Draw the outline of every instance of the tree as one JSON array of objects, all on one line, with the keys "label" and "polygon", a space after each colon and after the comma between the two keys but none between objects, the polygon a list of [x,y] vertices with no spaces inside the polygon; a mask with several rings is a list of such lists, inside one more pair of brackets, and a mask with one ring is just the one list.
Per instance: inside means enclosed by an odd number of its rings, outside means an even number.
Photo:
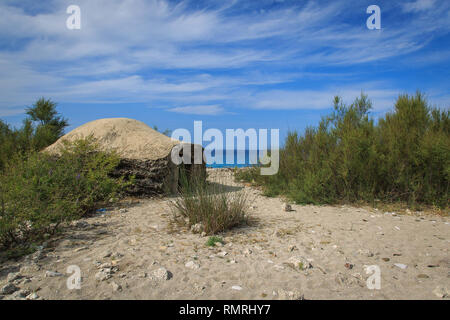
[{"label": "tree", "polygon": [[40,150],[53,143],[61,137],[64,132],[64,128],[68,126],[68,121],[60,116],[56,110],[57,104],[49,99],[41,98],[30,108],[28,108],[26,113],[31,121],[38,122],[34,132],[34,136],[32,140],[33,149]]}]

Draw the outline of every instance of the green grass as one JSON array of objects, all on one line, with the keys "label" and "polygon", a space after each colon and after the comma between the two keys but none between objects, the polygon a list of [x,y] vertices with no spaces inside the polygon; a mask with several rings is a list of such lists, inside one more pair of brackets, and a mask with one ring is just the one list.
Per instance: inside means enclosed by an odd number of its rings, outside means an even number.
[{"label": "green grass", "polygon": [[206,243],[206,246],[210,246],[211,247],[215,246],[216,243],[219,243],[224,244],[224,242],[222,238],[220,237],[214,236],[210,236],[212,237],[209,237]]},{"label": "green grass", "polygon": [[187,223],[188,227],[195,225],[200,223],[203,227],[202,231],[209,235],[220,233],[247,222],[248,200],[245,191],[228,191],[223,185],[217,184],[210,184],[200,178],[195,178],[188,181],[182,173],[182,185],[179,196],[171,203],[174,213],[175,220],[180,223]]}]

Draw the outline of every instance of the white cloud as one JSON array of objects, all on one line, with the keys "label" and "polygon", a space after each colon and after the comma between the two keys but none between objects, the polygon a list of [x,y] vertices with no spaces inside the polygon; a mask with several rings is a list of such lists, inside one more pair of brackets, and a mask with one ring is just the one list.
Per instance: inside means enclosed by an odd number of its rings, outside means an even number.
[{"label": "white cloud", "polygon": [[[434,11],[430,1],[420,0],[411,3],[415,10],[429,10],[411,25],[409,21],[399,22],[393,27],[375,33],[346,23],[345,19],[353,9],[349,1],[335,1],[327,3],[308,1],[259,13],[233,11],[234,6],[244,4],[234,1],[217,1],[219,8],[193,9],[186,1],[176,4],[163,0],[78,0],[82,15],[82,30],[73,31],[65,28],[66,8],[72,1],[46,1],[45,11],[34,14],[14,6],[14,0],[0,3],[0,40],[7,44],[0,49],[0,113],[22,112],[24,106],[41,96],[49,97],[61,103],[68,102],[142,102],[150,105],[164,103],[175,112],[200,110],[206,106],[212,106],[210,112],[224,111],[226,105],[266,109],[323,108],[329,105],[332,97],[340,88],[327,88],[323,90],[268,90],[264,86],[293,82],[304,77],[327,78],[326,73],[300,72],[302,68],[312,70],[332,65],[345,66],[391,58],[420,50],[431,40],[435,32],[449,32],[448,16]],[[380,105],[385,105],[390,98],[383,99],[381,95],[392,93],[380,87],[370,87]],[[354,99],[352,86],[344,86],[342,91]],[[186,104],[192,107],[177,107]]]},{"label": "white cloud", "polygon": [[221,106],[217,105],[205,105],[201,106],[189,106],[172,108],[167,111],[186,114],[199,115],[216,115],[223,114],[225,111]]},{"label": "white cloud", "polygon": [[418,12],[427,10],[432,8],[435,4],[435,0],[417,0],[413,2],[404,3],[403,6],[403,10],[406,12]]}]

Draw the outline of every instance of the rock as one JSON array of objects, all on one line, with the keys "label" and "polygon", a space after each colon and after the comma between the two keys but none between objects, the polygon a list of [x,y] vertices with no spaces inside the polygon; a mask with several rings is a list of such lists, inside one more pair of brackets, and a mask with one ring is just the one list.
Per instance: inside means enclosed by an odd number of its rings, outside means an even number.
[{"label": "rock", "polygon": [[218,247],[223,247],[223,243],[222,243],[218,241],[217,243],[216,241],[214,245]]},{"label": "rock", "polygon": [[191,231],[194,233],[200,233],[200,235],[203,230],[203,226],[202,223],[198,223],[196,224],[191,226]]},{"label": "rock", "polygon": [[416,277],[420,279],[425,279],[429,278],[429,276],[425,274],[420,274]]},{"label": "rock", "polygon": [[364,286],[364,282],[362,280],[362,276],[358,274],[357,274],[350,276],[339,272],[335,277],[335,280],[339,285],[344,286],[352,286],[356,284],[357,284],[362,287]]},{"label": "rock", "polygon": [[220,252],[216,255],[223,257],[224,257],[229,254],[225,251],[222,251]]},{"label": "rock", "polygon": [[111,256],[112,255],[112,251],[108,250],[109,251],[105,251],[102,255],[102,258],[107,258]]},{"label": "rock", "polygon": [[284,207],[284,211],[289,212],[293,211],[292,206],[289,204],[285,204]]},{"label": "rock", "polygon": [[190,261],[186,263],[185,266],[185,267],[195,270],[195,269],[199,269],[200,267],[201,266],[197,264],[193,261]]},{"label": "rock", "polygon": [[172,278],[172,273],[163,267],[161,267],[153,272],[153,277],[157,280],[168,280]]},{"label": "rock", "polygon": [[20,269],[20,273],[23,274],[29,274],[40,271],[40,267],[36,264],[32,264],[30,265],[22,266]]},{"label": "rock", "polygon": [[292,291],[288,291],[283,289],[281,289],[277,291],[277,294],[281,300],[304,300],[304,295],[300,293],[300,292],[296,290]]},{"label": "rock", "polygon": [[233,290],[241,291],[242,289],[242,287],[237,285],[233,286],[230,288]]},{"label": "rock", "polygon": [[16,273],[9,273],[7,277],[7,282],[9,282],[9,283],[19,279],[23,277],[19,272],[14,272]]},{"label": "rock", "polygon": [[390,261],[390,259],[388,258],[382,258],[382,260],[386,262]]},{"label": "rock", "polygon": [[15,295],[17,295],[17,297],[21,298],[25,298],[32,293],[31,292],[31,291],[27,289],[23,289],[18,291],[17,292],[16,290]]},{"label": "rock", "polygon": [[347,263],[344,265],[347,269],[351,270],[352,269],[354,265],[349,263]]},{"label": "rock", "polygon": [[27,300],[35,300],[39,299],[39,297],[36,293],[32,293],[27,296],[26,297]]},{"label": "rock", "polygon": [[127,209],[123,208],[119,210],[119,213],[126,213],[129,211]]},{"label": "rock", "polygon": [[251,254],[252,254],[252,250],[248,248],[245,250],[244,249],[244,254],[248,255]]},{"label": "rock", "polygon": [[117,282],[112,282],[111,284],[113,291],[120,291],[122,290],[122,286],[116,283]]},{"label": "rock", "polygon": [[305,270],[313,267],[309,260],[301,256],[295,256],[290,258],[289,259],[289,260],[284,263],[291,265],[294,269],[296,269]]},{"label": "rock", "polygon": [[71,224],[72,227],[75,227],[81,229],[85,229],[91,226],[90,225],[88,222],[84,221],[73,221]]},{"label": "rock", "polygon": [[207,236],[206,232],[201,232],[201,237],[206,237]]},{"label": "rock", "polygon": [[104,281],[109,279],[113,276],[112,275],[110,272],[106,271],[100,271],[95,274],[95,276],[96,280],[100,281]]},{"label": "rock", "polygon": [[19,290],[20,289],[13,284],[12,283],[8,283],[0,289],[0,294],[4,295],[8,295],[13,293]]},{"label": "rock", "polygon": [[433,294],[434,294],[439,298],[445,298],[449,296],[449,290],[448,292],[447,288],[441,287],[437,287],[433,290]]},{"label": "rock", "polygon": [[58,277],[63,276],[63,274],[58,272],[52,271],[46,271],[45,273],[45,277]]},{"label": "rock", "polygon": [[406,269],[407,267],[407,265],[399,263],[396,263],[393,265],[401,269]]},{"label": "rock", "polygon": [[295,250],[298,250],[296,246],[295,245],[291,245],[290,247],[289,245],[288,251],[291,252]]}]

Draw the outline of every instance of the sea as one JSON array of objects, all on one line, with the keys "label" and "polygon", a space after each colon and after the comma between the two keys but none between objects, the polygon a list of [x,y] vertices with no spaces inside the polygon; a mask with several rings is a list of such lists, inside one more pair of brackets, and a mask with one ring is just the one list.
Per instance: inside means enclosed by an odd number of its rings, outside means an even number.
[{"label": "sea", "polygon": [[[250,150],[234,150],[233,155],[233,159],[227,159],[227,150],[221,150],[216,152],[222,152],[223,156],[223,163],[215,163],[213,158],[208,159],[208,155],[206,158],[207,164],[206,166],[212,168],[233,168],[238,167],[238,168],[254,166],[257,163],[251,163],[250,158]],[[246,160],[242,163],[238,163],[238,156],[242,157]],[[212,150],[212,157],[214,157],[216,150]],[[257,152],[257,158],[259,161],[259,152],[255,151]],[[227,163],[227,160],[230,160],[231,163]]]}]

